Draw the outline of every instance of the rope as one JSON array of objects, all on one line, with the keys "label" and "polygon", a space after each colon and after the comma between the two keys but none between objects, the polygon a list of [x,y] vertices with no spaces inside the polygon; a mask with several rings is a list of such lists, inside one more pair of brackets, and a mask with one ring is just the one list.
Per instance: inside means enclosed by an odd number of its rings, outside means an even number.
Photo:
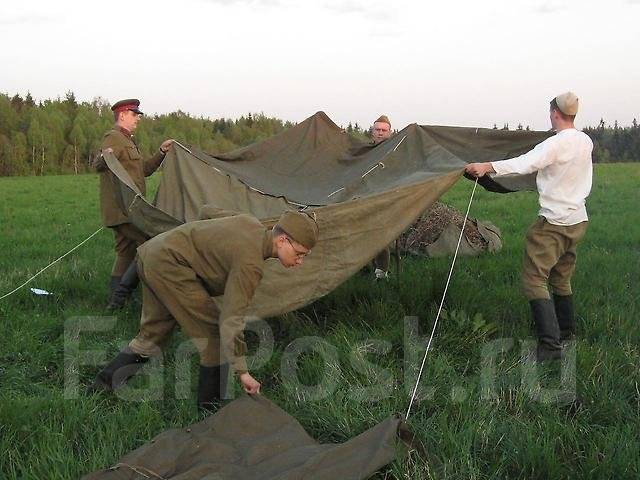
[{"label": "rope", "polygon": [[174,143],[178,145],[182,148],[188,152],[188,153],[193,155],[192,151],[188,148],[176,140],[174,138],[173,143]]},{"label": "rope", "polygon": [[66,253],[47,266],[43,268],[21,285],[16,288],[10,292],[0,297],[0,301],[8,297],[16,292],[28,284],[46,270],[70,254],[88,241],[104,229],[104,227],[100,227],[100,228],[84,240],[79,244],[74,247]]},{"label": "rope", "polygon": [[471,206],[478,182],[478,178],[476,178],[471,194],[458,241],[452,263],[449,272],[445,287],[429,340],[425,352],[417,379],[405,417],[405,421],[408,419],[417,391],[419,385],[426,361],[435,333],[436,329],[443,307],[446,295],[450,282],[464,232]]}]

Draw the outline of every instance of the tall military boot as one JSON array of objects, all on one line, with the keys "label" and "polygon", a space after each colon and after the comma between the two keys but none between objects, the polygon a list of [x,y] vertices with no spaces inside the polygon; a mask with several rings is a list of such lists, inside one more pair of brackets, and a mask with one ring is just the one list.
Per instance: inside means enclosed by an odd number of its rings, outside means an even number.
[{"label": "tall military boot", "polygon": [[90,394],[100,392],[111,392],[121,387],[133,376],[138,372],[149,359],[149,358],[134,353],[126,349],[118,353],[118,354],[103,370],[99,372],[91,386],[87,389]]},{"label": "tall military boot", "polygon": [[530,301],[538,342],[536,354],[536,358],[538,362],[544,362],[550,360],[556,360],[561,358],[562,349],[560,342],[560,333],[553,301],[550,299],[535,299]]},{"label": "tall military boot", "polygon": [[136,288],[139,282],[139,279],[136,262],[134,261],[129,266],[121,278],[119,284],[112,293],[110,300],[106,308],[108,310],[119,310],[123,308],[127,300]]},{"label": "tall military boot", "polygon": [[112,276],[110,277],[109,288],[109,301],[113,295],[114,292],[117,288],[120,283],[121,279],[121,276]]},{"label": "tall military boot", "polygon": [[554,295],[554,304],[560,332],[560,340],[563,345],[575,338],[576,330],[576,323],[574,314],[574,310],[572,298],[572,295],[562,296],[558,295]]},{"label": "tall military boot", "polygon": [[204,413],[208,412],[213,413],[221,406],[223,400],[226,396],[228,375],[229,373],[229,364],[223,364],[218,366],[208,367],[200,365],[197,399],[197,405],[199,413]]}]

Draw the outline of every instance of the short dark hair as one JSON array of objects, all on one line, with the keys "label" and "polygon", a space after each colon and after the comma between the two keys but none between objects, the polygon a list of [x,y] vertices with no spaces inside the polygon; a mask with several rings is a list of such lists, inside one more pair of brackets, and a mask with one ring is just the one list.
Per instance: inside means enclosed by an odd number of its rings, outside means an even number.
[{"label": "short dark hair", "polygon": [[283,235],[283,234],[288,236],[287,232],[286,232],[277,224],[273,227],[272,231],[272,235],[275,236]]},{"label": "short dark hair", "polygon": [[550,109],[558,112],[563,120],[568,121],[574,121],[576,116],[577,115],[568,115],[561,111],[558,105],[555,96],[550,102]]}]

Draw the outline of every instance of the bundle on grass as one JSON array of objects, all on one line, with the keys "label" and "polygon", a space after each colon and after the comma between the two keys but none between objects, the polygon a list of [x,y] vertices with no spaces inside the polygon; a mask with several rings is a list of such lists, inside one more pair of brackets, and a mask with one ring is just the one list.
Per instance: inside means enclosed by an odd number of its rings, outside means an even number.
[{"label": "bundle on grass", "polygon": [[[401,254],[409,254],[432,257],[450,255],[454,253],[464,221],[464,214],[453,207],[437,201],[433,206],[423,213],[398,239],[398,247]],[[490,222],[469,218],[465,226],[459,252],[460,255],[477,255],[487,252],[495,252],[502,249],[501,231]]]}]

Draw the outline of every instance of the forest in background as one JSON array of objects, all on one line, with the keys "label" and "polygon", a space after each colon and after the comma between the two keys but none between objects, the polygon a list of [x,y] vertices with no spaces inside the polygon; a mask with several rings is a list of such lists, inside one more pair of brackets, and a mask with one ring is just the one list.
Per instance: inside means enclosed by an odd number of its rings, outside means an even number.
[{"label": "forest in background", "polygon": [[[73,92],[67,92],[64,98],[49,99],[36,102],[28,92],[24,98],[17,94],[11,96],[0,92],[0,176],[39,175],[77,173],[91,172],[90,159],[99,151],[103,135],[114,123],[109,102],[99,97],[90,102],[78,102]],[[145,116],[139,124],[135,134],[136,142],[144,155],[151,155],[165,138],[174,138],[212,154],[223,153],[272,136],[294,125],[294,123],[266,116],[261,113],[250,113],[237,119],[195,117],[179,110],[168,114]],[[594,141],[593,161],[597,163],[626,162],[640,161],[640,128],[635,117],[630,126],[621,126],[616,119],[611,126],[603,120],[596,126],[590,126],[583,129]],[[371,127],[363,128],[357,124],[350,123],[345,128],[349,133],[362,138],[367,136]],[[515,130],[530,129],[519,124]],[[504,124],[502,129],[509,129],[508,124]]]}]

